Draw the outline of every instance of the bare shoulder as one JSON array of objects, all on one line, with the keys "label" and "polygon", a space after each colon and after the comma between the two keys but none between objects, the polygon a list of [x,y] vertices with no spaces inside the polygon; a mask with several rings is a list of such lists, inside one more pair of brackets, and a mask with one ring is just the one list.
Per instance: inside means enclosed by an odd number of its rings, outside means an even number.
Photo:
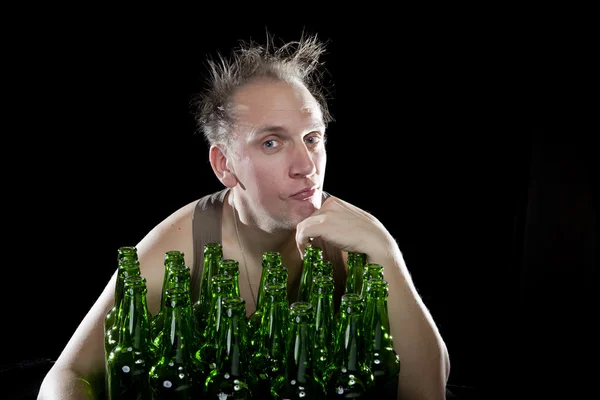
[{"label": "bare shoulder", "polygon": [[176,210],[160,222],[145,235],[136,246],[140,262],[141,273],[147,280],[147,298],[148,306],[152,314],[158,313],[164,273],[164,258],[166,251],[177,250],[185,254],[186,265],[191,266],[193,261],[193,250],[192,223],[194,210],[198,200],[194,200]]},{"label": "bare shoulder", "polygon": [[176,249],[184,244],[181,242],[187,239],[191,241],[192,221],[195,206],[198,200],[194,200],[178,209],[173,212],[160,222],[146,234],[138,244],[138,252],[142,255],[154,249],[158,249],[162,251],[162,249],[172,247]]}]

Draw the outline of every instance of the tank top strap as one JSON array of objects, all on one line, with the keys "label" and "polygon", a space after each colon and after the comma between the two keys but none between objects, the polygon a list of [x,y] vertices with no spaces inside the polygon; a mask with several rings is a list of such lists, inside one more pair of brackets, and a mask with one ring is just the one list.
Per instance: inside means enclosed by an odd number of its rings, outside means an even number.
[{"label": "tank top strap", "polygon": [[191,275],[190,290],[193,303],[199,298],[200,282],[202,276],[204,261],[204,248],[207,243],[221,243],[222,237],[222,215],[223,203],[230,188],[226,188],[216,192],[205,196],[198,200],[195,207],[192,219],[193,251],[193,264],[191,270]]}]

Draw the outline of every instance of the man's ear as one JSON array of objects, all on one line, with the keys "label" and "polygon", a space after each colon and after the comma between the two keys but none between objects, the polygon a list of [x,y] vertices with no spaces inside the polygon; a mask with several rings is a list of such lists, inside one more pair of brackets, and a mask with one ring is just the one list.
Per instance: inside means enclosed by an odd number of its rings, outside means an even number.
[{"label": "man's ear", "polygon": [[227,187],[231,188],[237,185],[238,181],[234,173],[230,171],[229,166],[227,161],[227,157],[221,146],[222,145],[211,145],[209,152],[209,158],[211,166],[215,174],[220,181]]}]

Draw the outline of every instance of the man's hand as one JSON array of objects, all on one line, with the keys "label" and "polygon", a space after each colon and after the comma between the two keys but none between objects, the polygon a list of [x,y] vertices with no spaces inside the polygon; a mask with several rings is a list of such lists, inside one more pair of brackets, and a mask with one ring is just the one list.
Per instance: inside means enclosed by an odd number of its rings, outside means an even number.
[{"label": "man's hand", "polygon": [[324,201],[321,208],[297,225],[296,240],[299,251],[302,257],[305,249],[313,238],[318,238],[346,252],[364,253],[372,256],[376,254],[389,254],[390,245],[397,246],[389,233],[377,218],[355,206],[332,195]]},{"label": "man's hand", "polygon": [[384,275],[389,284],[388,304],[392,305],[389,310],[390,328],[393,339],[394,349],[400,357],[403,366],[400,373],[398,390],[399,398],[421,400],[440,400],[445,398],[445,389],[449,373],[449,362],[447,350],[433,319],[415,288],[398,245],[392,236],[379,220],[370,214],[338,198],[331,196],[323,203],[322,207],[297,226],[296,240],[301,256],[312,239],[317,238],[347,252],[366,253],[368,263],[381,264],[384,268]]}]

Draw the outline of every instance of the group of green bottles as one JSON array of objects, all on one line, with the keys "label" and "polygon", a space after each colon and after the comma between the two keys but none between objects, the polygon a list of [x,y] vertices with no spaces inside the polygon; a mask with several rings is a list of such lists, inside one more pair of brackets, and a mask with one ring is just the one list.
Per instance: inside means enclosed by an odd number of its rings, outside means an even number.
[{"label": "group of green bottles", "polygon": [[388,283],[384,279],[382,265],[366,263],[364,254],[348,253],[345,293],[341,299],[339,310],[335,310],[333,268],[331,262],[324,259],[321,248],[310,246],[305,251],[301,280],[296,298],[288,299],[288,273],[278,252],[264,252],[262,260],[262,271],[255,312],[246,318],[246,304],[239,291],[239,265],[236,260],[224,259],[221,243],[210,243],[204,247],[204,262],[197,301],[192,302],[190,269],[185,265],[183,253],[175,250],[165,253],[165,267],[160,310],[155,316],[150,315],[146,301],[146,280],[141,274],[136,247],[122,247],[118,249],[115,301],[105,318],[105,398],[110,400],[133,399],[202,399],[227,400],[250,399],[325,399],[364,398],[371,394],[383,399],[396,399],[400,360],[393,348],[387,308]]}]

